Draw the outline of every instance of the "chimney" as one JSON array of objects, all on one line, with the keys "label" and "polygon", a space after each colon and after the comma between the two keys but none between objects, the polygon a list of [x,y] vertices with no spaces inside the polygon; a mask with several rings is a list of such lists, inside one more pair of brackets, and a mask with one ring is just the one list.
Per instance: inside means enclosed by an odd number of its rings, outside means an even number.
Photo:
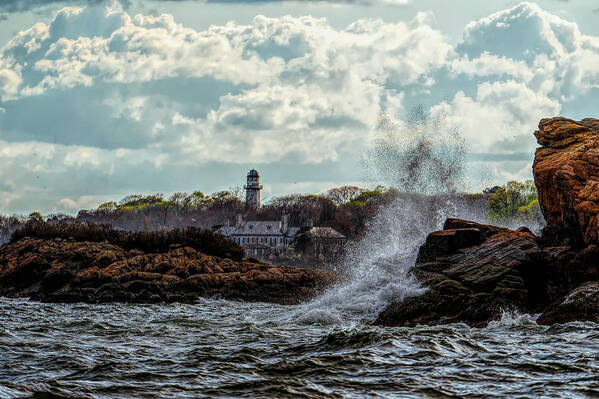
[{"label": "chimney", "polygon": [[237,215],[237,220],[236,225],[237,227],[241,227],[241,226],[243,222],[243,216],[240,214]]},{"label": "chimney", "polygon": [[288,228],[288,215],[282,215],[282,220],[281,218],[282,224],[281,230],[283,234],[287,234]]}]

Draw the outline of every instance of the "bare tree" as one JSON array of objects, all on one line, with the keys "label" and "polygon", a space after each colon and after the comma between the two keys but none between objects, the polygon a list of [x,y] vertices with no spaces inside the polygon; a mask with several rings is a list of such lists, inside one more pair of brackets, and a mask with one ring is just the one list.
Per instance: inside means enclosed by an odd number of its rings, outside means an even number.
[{"label": "bare tree", "polygon": [[352,200],[367,190],[354,186],[341,186],[343,187],[332,188],[326,192],[325,197],[331,199],[338,207]]}]

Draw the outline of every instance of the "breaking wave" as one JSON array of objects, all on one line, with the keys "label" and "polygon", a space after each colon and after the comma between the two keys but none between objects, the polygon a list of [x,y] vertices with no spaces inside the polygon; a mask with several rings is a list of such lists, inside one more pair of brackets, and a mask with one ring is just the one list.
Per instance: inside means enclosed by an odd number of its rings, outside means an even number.
[{"label": "breaking wave", "polygon": [[376,137],[365,158],[367,168],[376,180],[397,188],[400,193],[395,201],[378,211],[377,215],[370,221],[363,239],[349,247],[346,255],[338,269],[350,277],[349,282],[333,288],[317,299],[303,306],[297,315],[299,322],[320,324],[355,323],[369,323],[374,321],[378,315],[390,302],[421,294],[425,290],[410,273],[419,249],[429,232],[440,229],[447,217],[459,217],[482,221],[483,213],[474,213],[469,204],[457,193],[463,178],[466,147],[460,136],[454,131],[443,131],[440,120],[431,120],[417,113],[410,123],[393,122],[388,116],[381,116]]}]

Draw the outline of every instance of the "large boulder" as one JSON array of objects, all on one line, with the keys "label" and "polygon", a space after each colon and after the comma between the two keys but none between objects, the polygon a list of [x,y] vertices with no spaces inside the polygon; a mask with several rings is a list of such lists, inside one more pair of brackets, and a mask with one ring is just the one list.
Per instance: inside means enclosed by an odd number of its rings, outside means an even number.
[{"label": "large boulder", "polygon": [[165,253],[147,253],[137,250],[126,250],[118,246],[107,243],[54,239],[39,239],[25,238],[0,247],[0,296],[25,297],[52,302],[192,302],[207,296],[234,299],[292,304],[308,299],[336,281],[337,277],[327,271],[311,270],[257,263],[246,260],[239,261],[207,255],[188,247],[173,248]]},{"label": "large boulder", "polygon": [[548,244],[555,245],[559,244],[579,246],[599,244],[599,119],[586,119],[576,121],[560,117],[540,120],[539,129],[535,135],[541,147],[536,150],[533,171],[536,185],[539,192],[540,206],[548,226],[543,235]]}]

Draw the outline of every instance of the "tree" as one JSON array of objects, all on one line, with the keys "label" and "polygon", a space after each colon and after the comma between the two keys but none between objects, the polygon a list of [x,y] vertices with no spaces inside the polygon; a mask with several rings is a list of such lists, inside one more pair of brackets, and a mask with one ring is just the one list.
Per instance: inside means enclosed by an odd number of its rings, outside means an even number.
[{"label": "tree", "polygon": [[494,193],[488,203],[487,214],[490,221],[501,224],[508,225],[516,223],[529,222],[540,219],[542,220],[540,209],[538,205],[538,194],[533,181],[529,180],[524,182],[511,181],[500,187]]},{"label": "tree", "polygon": [[223,190],[225,191],[214,192],[216,193],[211,194],[211,197],[214,203],[223,203],[228,201],[232,201],[239,200],[239,198],[229,191]]},{"label": "tree", "polygon": [[42,215],[39,211],[35,211],[35,212],[30,213],[28,219],[29,221],[38,222],[43,222],[44,220],[43,216]]},{"label": "tree", "polygon": [[171,202],[175,207],[180,208],[186,208],[186,206],[188,202],[189,194],[182,192],[176,192],[169,197],[169,202]]},{"label": "tree", "polygon": [[99,205],[97,209],[98,209],[98,211],[107,213],[111,213],[117,210],[118,209],[118,205],[115,201],[111,201]]},{"label": "tree", "polygon": [[212,199],[208,196],[206,196],[203,192],[199,191],[195,191],[187,197],[186,201],[186,208],[191,209],[195,209],[202,208],[212,205]]},{"label": "tree", "polygon": [[119,202],[119,208],[128,207],[138,207],[144,205],[149,205],[164,202],[164,195],[161,193],[156,193],[154,194],[146,195],[136,194],[127,196],[120,201]]},{"label": "tree", "polygon": [[363,193],[365,190],[356,186],[341,186],[343,187],[332,188],[326,192],[325,197],[331,199],[338,207],[352,200],[356,197]]},{"label": "tree", "polygon": [[327,220],[334,218],[336,207],[334,202],[328,198],[316,195],[310,195],[293,194],[285,196],[277,197],[270,200],[267,206],[278,217],[285,215],[289,216],[289,223],[293,226],[300,226],[305,224],[310,220],[317,225]]},{"label": "tree", "polygon": [[243,201],[245,198],[245,191],[242,187],[238,186],[232,186],[234,187],[230,187],[228,191],[236,198],[237,198],[241,201]]}]

